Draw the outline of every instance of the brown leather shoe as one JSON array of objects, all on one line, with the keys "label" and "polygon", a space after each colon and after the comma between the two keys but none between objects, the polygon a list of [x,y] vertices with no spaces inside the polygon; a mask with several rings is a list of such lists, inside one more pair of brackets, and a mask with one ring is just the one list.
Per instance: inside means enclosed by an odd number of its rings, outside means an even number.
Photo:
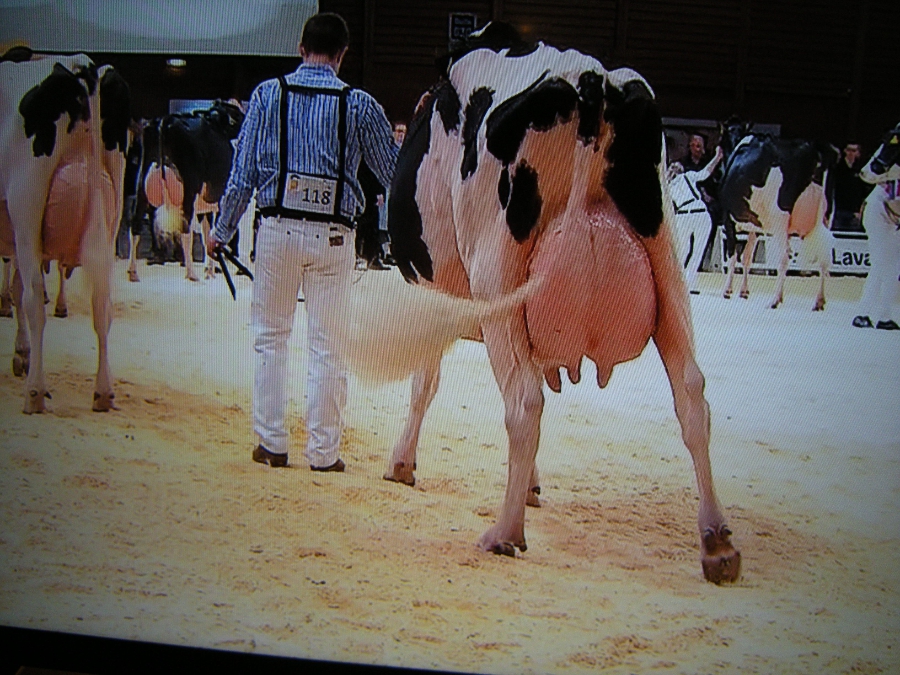
[{"label": "brown leather shoe", "polygon": [[325,472],[344,472],[345,468],[344,462],[340,458],[336,462],[329,466],[325,467],[316,467],[311,465],[310,467],[312,471]]},{"label": "brown leather shoe", "polygon": [[272,453],[260,444],[253,450],[252,459],[256,462],[266,464],[274,468],[286,467],[288,464],[288,454]]}]

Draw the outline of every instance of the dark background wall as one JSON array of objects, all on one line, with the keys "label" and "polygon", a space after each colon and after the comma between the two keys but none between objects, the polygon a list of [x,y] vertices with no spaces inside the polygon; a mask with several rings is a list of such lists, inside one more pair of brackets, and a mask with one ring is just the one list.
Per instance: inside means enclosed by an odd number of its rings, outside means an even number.
[{"label": "dark background wall", "polygon": [[[775,0],[569,0],[565,3],[529,0],[321,0],[320,11],[336,11],[345,17],[351,30],[351,47],[340,75],[352,85],[364,87],[379,99],[391,120],[408,120],[418,98],[436,79],[435,59],[448,50],[450,12],[475,13],[479,27],[494,18],[515,24],[525,37],[590,53],[610,68],[628,65],[643,74],[655,89],[664,117],[721,120],[735,113],[758,123],[781,124],[783,135],[808,137],[840,144],[853,137],[872,150],[885,129],[900,120],[900,88],[895,86],[894,34],[888,28],[896,17],[896,0],[822,0],[818,2]],[[300,59],[238,56],[184,56],[189,65],[179,74],[166,67],[166,56],[97,54],[96,59],[119,67],[133,86],[136,116],[155,116],[167,111],[168,99],[247,98],[257,82],[295,68]]]}]

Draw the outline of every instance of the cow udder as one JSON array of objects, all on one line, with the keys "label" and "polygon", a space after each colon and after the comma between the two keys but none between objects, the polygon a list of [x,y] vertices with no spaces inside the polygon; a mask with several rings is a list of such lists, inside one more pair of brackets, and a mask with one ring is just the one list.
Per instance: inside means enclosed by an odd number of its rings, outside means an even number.
[{"label": "cow udder", "polygon": [[[90,224],[90,193],[92,186],[89,177],[89,168],[85,158],[77,158],[58,167],[53,176],[44,213],[42,236],[44,261],[58,260],[62,266],[71,269],[80,264],[80,251],[84,235]],[[108,233],[112,237],[117,222],[115,190],[111,179],[106,172],[100,171],[95,185],[99,185],[104,203]]]},{"label": "cow udder", "polygon": [[597,364],[599,385],[605,387],[614,365],[635,358],[641,354],[655,328],[657,309],[655,285],[647,253],[624,218],[610,203],[605,203],[573,218],[561,216],[538,243],[530,267],[530,276],[543,276],[544,282],[540,289],[526,304],[526,319],[536,361],[540,365],[551,388],[559,390],[558,368],[567,367],[572,381],[579,381],[581,357],[586,356]]}]

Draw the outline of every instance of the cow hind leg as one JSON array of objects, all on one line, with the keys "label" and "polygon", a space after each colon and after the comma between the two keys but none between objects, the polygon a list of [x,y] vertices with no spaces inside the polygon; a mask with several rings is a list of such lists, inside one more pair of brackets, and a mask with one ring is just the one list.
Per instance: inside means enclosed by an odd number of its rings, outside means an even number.
[{"label": "cow hind leg", "polygon": [[730,539],[731,532],[726,524],[715,493],[709,456],[710,426],[709,406],[704,396],[705,381],[694,356],[689,300],[675,260],[670,255],[664,228],[657,238],[645,241],[653,267],[659,305],[658,321],[654,340],[666,370],[672,389],[676,413],[682,432],[682,438],[692,457],[700,499],[698,525],[701,536],[701,564],[706,580],[716,583],[736,581],[740,573],[740,553],[734,549]]},{"label": "cow hind leg", "polygon": [[182,232],[181,237],[184,264],[186,269],[186,273],[185,278],[190,281],[199,281],[199,278],[194,269],[193,256],[193,231],[191,228],[186,234]]},{"label": "cow hind leg", "polygon": [[758,240],[756,232],[750,232],[742,256],[742,282],[739,294],[740,299],[749,299],[749,274]]},{"label": "cow hind leg", "polygon": [[779,307],[783,302],[784,290],[790,256],[789,244],[786,227],[783,232],[779,231],[773,235],[771,241],[772,247],[772,251],[780,255],[777,280],[775,289],[770,308],[775,309]]},{"label": "cow hind leg", "polygon": [[130,254],[129,259],[129,265],[127,269],[127,275],[129,282],[139,282],[140,280],[138,274],[136,265],[137,255],[140,239],[139,234],[132,237]]},{"label": "cow hind leg", "polygon": [[486,322],[483,326],[485,342],[496,380],[500,386],[505,408],[505,422],[509,446],[508,472],[506,492],[497,522],[482,535],[478,543],[483,550],[514,557],[516,547],[524,552],[527,548],[524,530],[525,507],[530,495],[536,497],[535,487],[536,475],[535,463],[540,434],[540,422],[544,404],[541,372],[531,359],[523,313],[519,312],[516,316],[505,320]]},{"label": "cow hind leg", "polygon": [[82,250],[82,267],[91,287],[91,300],[93,327],[97,337],[98,351],[98,366],[93,397],[92,409],[97,412],[105,412],[115,408],[113,391],[108,356],[108,336],[112,318],[111,289],[112,281],[111,276],[114,263],[114,244],[109,241],[103,226],[104,217],[95,217],[86,235]]},{"label": "cow hind leg", "polygon": [[440,378],[440,360],[428,364],[412,376],[409,415],[403,432],[395,445],[387,471],[383,476],[385,480],[402,483],[411,486],[415,485],[416,454],[422,424],[426,413],[437,392]]},{"label": "cow hind leg", "polygon": [[15,307],[15,314],[17,325],[14,353],[12,364],[13,376],[24,377],[29,371],[30,349],[26,319],[23,302],[23,286],[20,274],[13,261],[12,266],[12,276],[10,292],[12,302]]}]

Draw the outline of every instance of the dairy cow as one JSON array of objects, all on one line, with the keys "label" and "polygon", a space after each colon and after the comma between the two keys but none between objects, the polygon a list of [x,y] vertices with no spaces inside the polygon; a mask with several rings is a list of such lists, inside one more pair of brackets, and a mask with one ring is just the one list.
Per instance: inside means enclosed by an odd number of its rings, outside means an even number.
[{"label": "dairy cow", "polygon": [[838,153],[834,147],[797,139],[779,139],[766,134],[749,132],[735,144],[733,138],[727,134],[734,146],[727,159],[719,191],[719,200],[725,216],[726,254],[728,268],[723,296],[731,298],[736,258],[736,232],[741,230],[749,233],[742,260],[743,276],[739,293],[741,298],[749,298],[748,275],[758,236],[764,233],[770,235],[766,253],[775,256],[779,262],[776,286],[770,308],[776,308],[783,302],[784,288],[790,253],[788,240],[791,234],[799,235],[803,241],[804,253],[811,262],[817,263],[820,275],[820,284],[813,311],[821,311],[825,305],[824,286],[830,260],[829,252],[831,236],[824,223],[827,206],[823,187],[827,170],[837,161]]},{"label": "dairy cow", "polygon": [[[141,219],[149,206],[163,207],[162,213],[158,212],[154,228],[158,240],[180,236],[183,246],[187,279],[198,280],[192,268],[190,232],[195,213],[204,214],[212,212],[223,194],[230,170],[233,156],[232,140],[236,139],[243,121],[243,113],[237,105],[217,100],[209,109],[168,115],[151,121],[144,127],[142,143],[144,151],[135,218]],[[133,244],[128,272],[130,281],[137,281],[136,260],[136,245]]]},{"label": "dairy cow", "polygon": [[43,335],[45,323],[43,269],[47,261],[57,260],[66,271],[82,265],[92,286],[93,326],[98,338],[98,361],[93,410],[110,410],[114,398],[107,354],[107,338],[111,320],[110,279],[114,256],[113,240],[122,207],[122,186],[128,122],[130,115],[128,86],[112,67],[98,67],[85,55],[43,57],[29,60],[17,56],[0,63],[0,255],[15,257],[17,269],[12,288],[18,324],[13,368],[17,375],[26,375],[24,413],[43,412],[48,395],[43,366]]},{"label": "dairy cow", "polygon": [[[561,391],[560,367],[573,383],[579,382],[584,355],[597,364],[597,384],[605,387],[615,364],[638,357],[652,337],[666,367],[684,440],[693,458],[700,495],[699,521],[704,575],[716,583],[738,578],[740,562],[714,490],[709,460],[709,409],[703,393],[704,379],[695,360],[688,297],[679,260],[674,253],[672,209],[660,170],[662,154],[662,122],[649,84],[632,69],[607,72],[599,61],[573,50],[561,51],[547,44],[524,45],[507,25],[490,24],[448,60],[446,76],[421,99],[399,157],[389,203],[389,226],[392,254],[405,277],[462,298],[497,300],[536,278],[536,289],[516,311],[484,320],[480,329],[504,403],[509,445],[509,469],[506,496],[497,522],[478,540],[482,549],[509,556],[526,549],[524,523],[526,502],[538,505],[539,484],[535,464],[544,400],[543,381],[555,392]],[[427,362],[413,377],[410,413],[384,478],[413,485],[420,426],[439,385],[440,357]]]}]

